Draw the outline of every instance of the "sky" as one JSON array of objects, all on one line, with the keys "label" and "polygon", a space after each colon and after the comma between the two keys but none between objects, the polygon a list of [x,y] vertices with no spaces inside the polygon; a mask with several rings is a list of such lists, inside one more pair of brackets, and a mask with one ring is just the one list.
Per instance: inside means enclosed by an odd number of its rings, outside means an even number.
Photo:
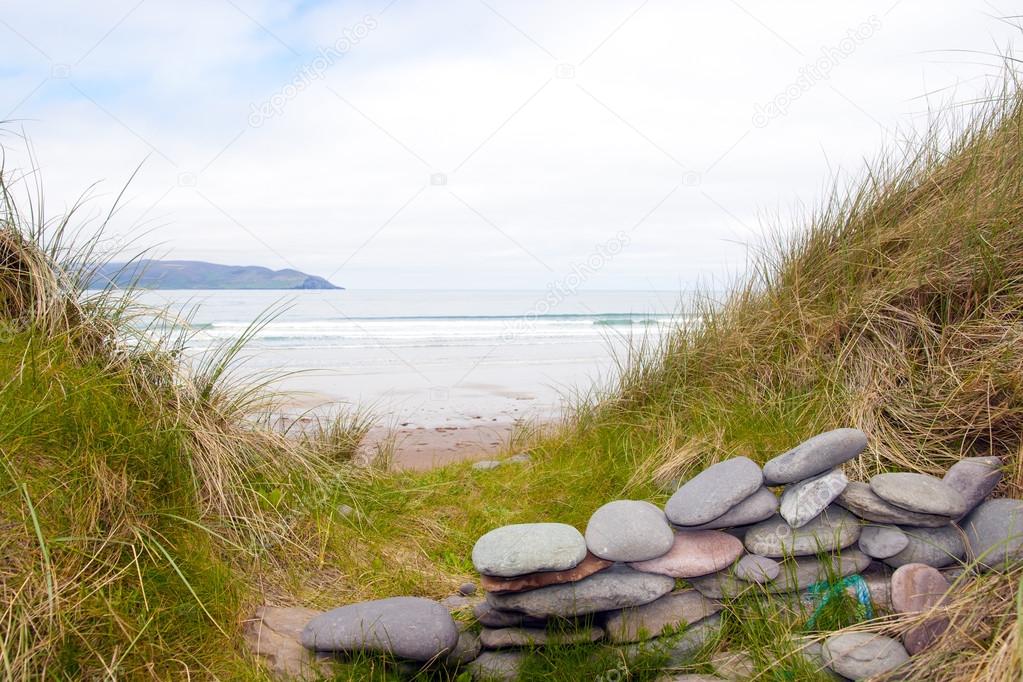
[{"label": "sky", "polygon": [[147,245],[160,257],[297,268],[350,288],[579,289],[681,289],[722,285],[742,272],[749,252],[769,233],[793,229],[830,186],[861,174],[865,161],[927,123],[934,110],[980,98],[1001,80],[1001,53],[1020,36],[1010,1],[969,1],[633,0],[629,2],[472,0],[345,2],[217,0],[143,0],[46,3],[0,0],[0,117],[6,169],[16,175],[36,166],[51,216],[88,194],[82,217],[95,226],[138,167],[107,233],[106,246],[129,256]]}]

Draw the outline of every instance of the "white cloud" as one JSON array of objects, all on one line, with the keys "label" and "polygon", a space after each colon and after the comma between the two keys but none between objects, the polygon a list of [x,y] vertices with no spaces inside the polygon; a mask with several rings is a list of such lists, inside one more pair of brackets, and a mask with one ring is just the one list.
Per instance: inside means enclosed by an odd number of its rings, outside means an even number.
[{"label": "white cloud", "polygon": [[[587,287],[680,287],[742,267],[744,244],[763,230],[756,216],[818,197],[831,166],[856,171],[899,128],[922,125],[929,90],[970,100],[998,76],[997,59],[942,50],[993,52],[1017,31],[992,17],[998,6],[962,0],[944,4],[940,12],[919,0],[875,2],[549,3],[465,0],[431,3],[398,0],[381,14],[386,3],[148,2],[64,7],[58,21],[39,4],[17,3],[2,10],[6,66],[0,73],[0,115],[20,119],[36,148],[51,200],[63,202],[97,179],[109,194],[148,155],[120,225],[141,217],[173,257],[297,267],[328,276],[349,287],[543,287],[613,234],[641,222],[628,249],[588,282]],[[798,82],[801,70],[873,16],[878,29],[837,58],[828,78],[802,88],[780,116],[757,128],[753,112]],[[249,126],[252,107],[278,95],[279,108],[257,128]],[[347,52],[324,69],[316,68],[317,49],[333,45]],[[68,78],[53,78],[55,65],[69,65]],[[376,26],[351,38],[367,16]],[[25,162],[16,144],[7,165]],[[435,173],[446,174],[447,185],[430,185]]]}]

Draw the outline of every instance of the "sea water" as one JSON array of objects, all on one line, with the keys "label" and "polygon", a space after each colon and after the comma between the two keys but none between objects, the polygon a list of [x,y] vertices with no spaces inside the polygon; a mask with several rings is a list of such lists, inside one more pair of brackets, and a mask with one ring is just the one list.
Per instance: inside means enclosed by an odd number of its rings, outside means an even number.
[{"label": "sea water", "polygon": [[429,426],[469,423],[480,420],[543,419],[557,415],[569,402],[614,379],[618,365],[633,347],[655,344],[676,322],[681,299],[679,291],[587,291],[564,295],[550,291],[428,291],[374,290],[300,291],[154,291],[143,292],[142,302],[175,310],[192,309],[189,352],[193,357],[238,337],[260,316],[276,308],[277,314],[260,326],[247,346],[240,372],[256,376],[288,371],[274,386],[294,394],[293,407],[325,409],[331,402],[368,408],[396,423]]}]

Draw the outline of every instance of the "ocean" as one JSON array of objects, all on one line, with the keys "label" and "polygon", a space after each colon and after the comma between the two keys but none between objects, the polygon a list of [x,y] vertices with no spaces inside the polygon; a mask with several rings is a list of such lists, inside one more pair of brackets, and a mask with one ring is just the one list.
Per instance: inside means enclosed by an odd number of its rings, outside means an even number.
[{"label": "ocean", "polygon": [[183,291],[157,290],[142,293],[142,303],[179,310],[196,306],[192,322],[195,334],[188,351],[194,356],[242,334],[251,322],[274,306],[283,306],[278,315],[264,325],[248,345],[240,372],[258,375],[276,371],[291,373],[275,382],[275,387],[293,393],[293,410],[326,409],[331,402],[368,409],[393,425],[431,427],[554,417],[577,396],[614,377],[616,357],[623,358],[632,344],[655,343],[672,325],[682,296],[676,291],[588,291],[562,296],[550,291],[411,291],[389,290],[294,291]]}]

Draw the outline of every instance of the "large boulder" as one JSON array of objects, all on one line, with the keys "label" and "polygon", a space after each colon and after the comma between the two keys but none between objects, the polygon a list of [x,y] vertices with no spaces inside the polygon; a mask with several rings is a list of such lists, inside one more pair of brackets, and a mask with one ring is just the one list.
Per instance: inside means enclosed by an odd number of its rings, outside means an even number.
[{"label": "large boulder", "polygon": [[754,493],[762,486],[763,476],[760,467],[747,457],[737,457],[714,464],[701,472],[680,487],[666,503],[665,512],[670,522],[682,526],[694,526],[707,523],[721,516],[734,506]]},{"label": "large boulder", "polygon": [[585,532],[585,539],[588,550],[598,557],[613,561],[642,561],[658,557],[666,553],[672,546],[674,536],[663,511],[649,502],[636,500],[616,500],[603,505],[592,514]]},{"label": "large boulder", "polygon": [[817,435],[792,449],[768,461],[764,466],[763,473],[767,485],[774,486],[797,482],[820,474],[836,467],[860,454],[867,445],[866,435],[858,429],[840,428]]},{"label": "large boulder", "polygon": [[514,577],[541,571],[564,571],[575,567],[585,558],[587,550],[585,540],[580,532],[570,525],[559,523],[530,523],[504,526],[490,531],[479,538],[472,551],[472,560],[475,567],[481,574],[500,577]]},{"label": "large boulder", "polygon": [[302,630],[300,638],[303,645],[312,651],[339,652],[375,652],[420,662],[430,661],[452,651],[458,640],[459,632],[447,608],[435,601],[414,597],[395,597],[386,599],[358,603],[330,610],[311,619]]}]

